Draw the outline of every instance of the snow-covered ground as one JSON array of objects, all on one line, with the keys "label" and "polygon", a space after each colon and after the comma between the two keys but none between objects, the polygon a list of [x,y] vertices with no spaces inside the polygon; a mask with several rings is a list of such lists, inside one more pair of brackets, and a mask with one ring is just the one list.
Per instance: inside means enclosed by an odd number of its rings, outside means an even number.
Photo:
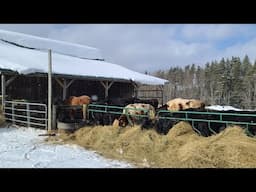
[{"label": "snow-covered ground", "polygon": [[0,128],[0,168],[129,168],[134,167],[127,163],[114,160],[107,159],[99,155],[92,151],[85,150],[85,149],[76,145],[47,144],[44,142],[45,136],[37,136],[40,134],[44,134],[46,131],[30,128],[16,128]]}]

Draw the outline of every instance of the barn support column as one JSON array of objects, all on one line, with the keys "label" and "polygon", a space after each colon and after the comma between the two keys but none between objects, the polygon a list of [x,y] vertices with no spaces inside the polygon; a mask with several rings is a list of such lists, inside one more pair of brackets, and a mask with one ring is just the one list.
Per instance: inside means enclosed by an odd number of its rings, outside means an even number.
[{"label": "barn support column", "polygon": [[169,83],[168,82],[164,82],[166,83],[163,85],[163,103],[166,103],[168,100],[169,99],[166,93],[170,94],[170,91],[168,87],[169,87]]},{"label": "barn support column", "polygon": [[60,82],[62,81],[56,78],[56,80],[63,89],[63,93],[62,98],[64,101],[66,99],[67,91],[67,90],[69,87],[75,80],[73,79],[68,82],[67,81],[66,79],[63,79],[63,82]]},{"label": "barn support column", "polygon": [[108,81],[102,82],[104,81],[99,82],[102,84],[105,89],[105,98],[109,97],[108,96],[108,92],[111,86],[113,85],[114,81],[113,81],[109,83]]},{"label": "barn support column", "polygon": [[133,82],[132,84],[134,88],[134,97],[137,98],[138,96],[138,84],[137,84]]},{"label": "barn support column", "polygon": [[1,84],[2,100],[2,109],[4,112],[4,105],[6,94],[6,87],[8,87],[12,81],[13,82],[17,77],[18,76],[14,76],[10,78],[10,79],[6,81],[5,75],[2,73],[1,74]]},{"label": "barn support column", "polygon": [[159,85],[161,92],[162,102],[162,106],[164,102],[164,85]]},{"label": "barn support column", "polygon": [[52,52],[49,48],[48,53],[48,124],[47,129],[48,127],[48,132],[51,131],[52,126],[51,122],[52,124]]}]

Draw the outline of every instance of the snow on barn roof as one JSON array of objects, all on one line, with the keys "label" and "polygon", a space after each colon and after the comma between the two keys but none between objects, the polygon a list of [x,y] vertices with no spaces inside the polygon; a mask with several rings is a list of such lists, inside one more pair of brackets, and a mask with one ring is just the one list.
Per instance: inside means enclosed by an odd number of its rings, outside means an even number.
[{"label": "snow on barn roof", "polygon": [[[53,74],[80,76],[96,78],[104,78],[128,80],[143,84],[158,85],[163,84],[168,81],[166,80],[133,71],[119,65],[101,61],[97,49],[91,48],[84,46],[43,38],[0,30],[0,68],[15,71],[21,74],[44,73],[48,73],[48,54],[46,49],[52,49],[52,70]],[[85,59],[85,55],[88,58],[90,55],[90,59]],[[78,50],[80,46],[82,50]],[[74,47],[72,52],[72,46]]]},{"label": "snow on barn roof", "polygon": [[58,53],[72,56],[87,59],[96,59],[103,60],[103,59],[99,50],[99,49],[94,48],[82,45],[66,42],[56,40],[29,35],[20,33],[7,31],[3,30],[0,30],[0,40],[13,43],[24,47],[33,49],[44,50],[51,48],[54,52]]}]

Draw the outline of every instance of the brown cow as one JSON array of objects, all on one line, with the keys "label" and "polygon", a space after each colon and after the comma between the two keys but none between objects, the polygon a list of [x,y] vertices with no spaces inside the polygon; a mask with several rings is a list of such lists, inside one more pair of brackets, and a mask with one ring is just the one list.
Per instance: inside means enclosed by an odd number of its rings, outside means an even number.
[{"label": "brown cow", "polygon": [[[74,96],[70,96],[67,100],[66,99],[64,103],[67,105],[73,106],[86,105],[90,104],[91,103],[91,99],[90,97],[86,95],[83,95],[78,97]],[[72,108],[70,111],[70,116],[71,120],[74,120],[75,112],[74,108],[73,110]],[[84,109],[83,111],[83,116],[85,119]]]},{"label": "brown cow", "polygon": [[68,98],[65,102],[65,104],[73,106],[77,105],[90,104],[91,100],[92,99],[88,96],[85,95],[77,97],[75,96],[70,96],[69,99]]}]

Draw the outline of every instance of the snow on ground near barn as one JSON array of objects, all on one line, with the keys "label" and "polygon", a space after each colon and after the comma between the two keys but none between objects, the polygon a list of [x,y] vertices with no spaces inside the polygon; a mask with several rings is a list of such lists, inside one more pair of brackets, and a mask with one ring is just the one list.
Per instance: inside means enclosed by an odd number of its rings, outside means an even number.
[{"label": "snow on ground near barn", "polygon": [[44,134],[46,131],[30,128],[0,128],[0,168],[128,168],[132,166],[127,163],[121,162],[119,161],[106,159],[92,151],[86,150],[76,145],[45,144],[44,140],[46,137],[37,135]]}]

